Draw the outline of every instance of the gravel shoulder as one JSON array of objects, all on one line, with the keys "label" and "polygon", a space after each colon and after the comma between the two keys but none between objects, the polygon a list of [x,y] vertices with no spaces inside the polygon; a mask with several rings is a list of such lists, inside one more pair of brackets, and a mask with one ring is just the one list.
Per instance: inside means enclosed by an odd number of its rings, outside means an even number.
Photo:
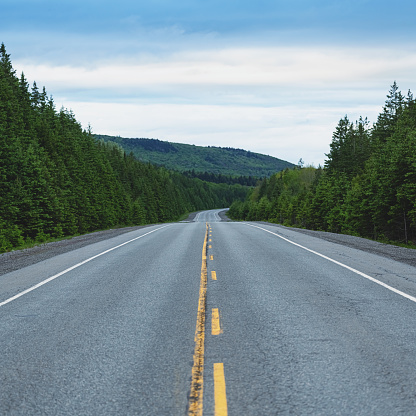
[{"label": "gravel shoulder", "polygon": [[349,235],[340,234],[302,229],[298,228],[286,227],[282,225],[265,222],[257,222],[257,223],[277,227],[275,228],[286,229],[298,232],[318,238],[334,243],[357,249],[391,259],[403,263],[416,267],[416,250],[414,249],[396,246]]},{"label": "gravel shoulder", "polygon": [[4,253],[0,255],[0,276],[5,274],[31,265],[64,253],[84,247],[88,245],[108,239],[125,233],[147,227],[150,225],[139,226],[120,228],[101,231],[96,232],[74,237],[59,241],[42,244],[31,248]]},{"label": "gravel shoulder", "polygon": [[[155,224],[138,226],[118,228],[95,232],[59,241],[46,243],[30,248],[18,250],[0,254],[0,276],[5,274],[31,265],[64,253],[84,247],[88,245],[121,235],[129,232],[148,227]],[[185,222],[193,221],[197,212],[189,214]]]},{"label": "gravel shoulder", "polygon": [[[9,252],[0,255],[0,276],[8,273],[70,251],[78,249],[97,242],[139,229],[149,227],[149,225],[104,230],[59,241],[44,244],[31,248]],[[256,223],[269,225],[283,229],[288,229],[326,240],[338,244],[343,245],[361,250],[388,258],[416,267],[416,250],[377,242],[357,237],[346,235],[287,227],[277,224],[261,222]],[[227,222],[231,221],[226,215],[226,210],[219,212],[220,219]],[[193,221],[197,213],[195,212],[190,214],[185,221],[188,222]]]},{"label": "gravel shoulder", "polygon": [[[337,244],[357,249],[374,254],[416,267],[416,249],[401,247],[389,244],[382,243],[355,236],[320,231],[316,231],[298,228],[288,227],[278,224],[259,221],[254,221],[255,223],[273,226],[277,228],[291,230],[328,241]],[[226,210],[218,213],[223,221],[231,221],[226,215]]]}]

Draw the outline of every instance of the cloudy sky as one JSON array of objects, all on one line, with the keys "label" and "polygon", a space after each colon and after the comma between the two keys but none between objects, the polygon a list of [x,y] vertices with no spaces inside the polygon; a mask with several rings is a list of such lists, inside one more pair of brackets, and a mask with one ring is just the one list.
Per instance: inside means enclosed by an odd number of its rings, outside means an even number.
[{"label": "cloudy sky", "polygon": [[17,72],[24,72],[30,83],[35,81],[53,97],[58,109],[62,106],[72,110],[85,129],[90,123],[94,133],[149,138],[207,146],[237,147],[274,156],[296,163],[301,158],[308,164],[323,164],[335,126],[346,113],[353,122],[361,115],[374,122],[384,103],[390,85],[396,80],[403,93],[410,89],[416,93],[416,2],[412,0],[250,0],[116,0],[1,0],[0,42],[4,42]]}]

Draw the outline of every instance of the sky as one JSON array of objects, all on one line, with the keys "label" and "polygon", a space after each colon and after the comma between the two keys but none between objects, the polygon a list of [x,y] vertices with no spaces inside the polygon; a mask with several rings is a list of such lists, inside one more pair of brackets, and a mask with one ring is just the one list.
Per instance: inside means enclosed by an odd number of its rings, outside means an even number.
[{"label": "sky", "polygon": [[270,155],[296,164],[301,157],[306,165],[323,166],[336,125],[346,114],[352,122],[361,116],[375,122],[384,105],[389,88],[395,80],[404,95],[409,89],[416,93],[416,2],[412,0],[270,0],[138,0],[132,1],[82,0],[1,0],[0,42],[4,43],[18,76],[23,71],[28,81],[46,89],[58,108],[70,108],[85,129],[90,125],[93,133],[133,138],[140,137],[206,146],[234,147]]}]

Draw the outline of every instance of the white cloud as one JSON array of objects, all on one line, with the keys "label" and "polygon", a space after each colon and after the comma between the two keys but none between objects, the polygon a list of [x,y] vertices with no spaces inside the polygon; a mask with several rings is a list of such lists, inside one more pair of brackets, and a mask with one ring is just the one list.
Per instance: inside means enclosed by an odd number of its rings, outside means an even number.
[{"label": "white cloud", "polygon": [[98,66],[71,66],[21,65],[29,80],[36,80],[39,86],[46,85],[48,92],[53,94],[56,103],[72,109],[85,128],[89,122],[96,133],[119,135],[126,137],[148,137],[204,145],[231,146],[268,154],[296,163],[301,156],[306,163],[322,164],[329,147],[333,130],[341,117],[347,113],[352,121],[363,115],[374,121],[383,104],[389,85],[396,79],[400,87],[412,89],[413,73],[416,66],[416,50],[358,49],[283,47],[244,48],[243,47],[180,52],[160,57],[155,56]]},{"label": "white cloud", "polygon": [[122,63],[104,64],[98,67],[33,65],[25,65],[25,72],[30,73],[32,78],[47,80],[49,85],[69,88],[101,88],[111,90],[119,88],[140,88],[152,86],[181,85],[199,86],[208,85],[265,86],[317,87],[342,86],[347,84],[362,85],[378,83],[382,80],[392,81],[390,77],[411,79],[416,65],[416,51],[383,49],[371,50],[364,49],[308,48],[301,47],[283,48],[232,48],[220,50],[189,51],[174,54],[163,59],[156,57]]}]

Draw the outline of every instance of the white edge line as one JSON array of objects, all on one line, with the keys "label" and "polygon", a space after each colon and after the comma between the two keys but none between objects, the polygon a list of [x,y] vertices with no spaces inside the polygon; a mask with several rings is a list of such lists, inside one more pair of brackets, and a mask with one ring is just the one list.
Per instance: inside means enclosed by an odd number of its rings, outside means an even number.
[{"label": "white edge line", "polygon": [[6,300],[0,303],[0,307],[5,305],[36,289],[57,278],[81,266],[88,262],[112,251],[123,246],[141,238],[152,233],[173,224],[169,224],[164,226],[163,226],[130,240],[107,250],[87,259],[64,270],[52,276],[29,288]]},{"label": "white edge line", "polygon": [[252,224],[246,223],[242,223],[244,224],[265,231],[278,237],[290,243],[314,254],[334,263],[351,271],[379,285],[387,289],[416,303],[416,298],[408,294],[386,284],[362,272],[322,254],[292,241],[278,234],[258,226]]}]

